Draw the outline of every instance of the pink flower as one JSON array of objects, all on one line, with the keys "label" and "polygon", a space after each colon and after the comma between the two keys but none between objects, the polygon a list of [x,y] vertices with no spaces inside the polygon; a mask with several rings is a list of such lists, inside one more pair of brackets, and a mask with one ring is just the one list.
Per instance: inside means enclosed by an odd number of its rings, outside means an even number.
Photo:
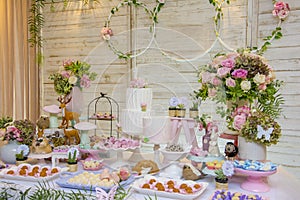
[{"label": "pink flower", "polygon": [[63,61],[63,66],[68,66],[72,64],[74,62],[70,59]]},{"label": "pink flower", "polygon": [[235,116],[243,114],[247,117],[250,115],[251,111],[250,107],[249,107],[245,105],[243,106],[241,106],[237,108],[236,109],[233,114],[233,116]]},{"label": "pink flower", "polygon": [[235,61],[232,59],[225,59],[227,60],[223,60],[221,63],[222,66],[225,67],[232,69],[235,65]]},{"label": "pink flower", "polygon": [[245,79],[247,77],[248,71],[243,69],[236,69],[238,70],[234,70],[231,74],[234,78],[240,78]]},{"label": "pink flower", "polygon": [[219,56],[215,58],[214,58],[211,64],[214,68],[218,68],[219,66],[222,62],[223,61],[227,59],[225,56]]},{"label": "pink flower", "polygon": [[203,72],[201,78],[202,76],[202,83],[206,83],[210,82],[212,78],[212,74],[208,72]]},{"label": "pink flower", "polygon": [[286,10],[282,10],[278,12],[277,16],[281,19],[283,19],[287,17],[289,13],[290,12]]},{"label": "pink flower", "polygon": [[163,4],[165,3],[165,0],[158,0],[158,3]]},{"label": "pink flower", "polygon": [[200,132],[201,131],[202,131],[204,127],[203,124],[204,123],[199,122],[198,128]]},{"label": "pink flower", "polygon": [[89,79],[88,75],[84,74],[81,78],[80,82],[80,86],[86,88],[90,87],[91,83],[90,79]]},{"label": "pink flower", "polygon": [[227,78],[226,81],[226,86],[229,87],[235,87],[236,85],[236,84],[235,80],[231,78]]},{"label": "pink flower", "polygon": [[243,125],[245,124],[246,120],[246,115],[242,114],[241,115],[237,115],[234,117],[234,121],[233,124],[234,128],[238,130],[241,130]]},{"label": "pink flower", "polygon": [[215,133],[218,132],[218,127],[216,123],[214,122],[209,122],[208,124],[207,122],[206,131],[209,133],[211,133],[213,130]]},{"label": "pink flower", "polygon": [[263,91],[266,90],[267,87],[266,84],[260,84],[258,87],[258,89]]},{"label": "pink flower", "polygon": [[107,27],[103,27],[101,31],[101,32],[103,39],[108,40],[110,40],[110,37],[113,36],[113,33],[111,28]]},{"label": "pink flower", "polygon": [[279,1],[280,2],[276,2],[274,5],[274,10],[272,11],[273,15],[273,16],[277,16],[281,19],[283,19],[287,17],[289,13],[290,10],[289,5],[290,4],[286,3]]},{"label": "pink flower", "polygon": [[212,84],[215,86],[217,86],[221,84],[222,82],[218,77],[214,77],[212,80]]},{"label": "pink flower", "polygon": [[216,95],[217,91],[217,90],[213,88],[209,88],[208,91],[208,96],[210,97],[214,97]]},{"label": "pink flower", "polygon": [[222,67],[217,70],[217,75],[222,78],[225,77],[229,72],[230,74],[231,69],[227,67]]},{"label": "pink flower", "polygon": [[290,10],[288,3],[284,3],[284,2],[279,1],[275,3],[274,6],[274,10],[284,10],[285,9]]},{"label": "pink flower", "polygon": [[70,73],[67,71],[62,71],[61,74],[64,78],[69,78],[70,77]]}]

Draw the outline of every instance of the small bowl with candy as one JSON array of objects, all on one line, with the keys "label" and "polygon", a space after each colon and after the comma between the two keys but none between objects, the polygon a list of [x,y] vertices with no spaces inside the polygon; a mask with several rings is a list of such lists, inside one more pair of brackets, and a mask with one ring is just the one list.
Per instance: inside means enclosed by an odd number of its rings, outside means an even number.
[{"label": "small bowl with candy", "polygon": [[104,160],[82,160],[81,162],[84,170],[88,170],[93,171],[98,170],[102,168],[104,164],[101,162]]},{"label": "small bowl with candy", "polygon": [[191,149],[191,146],[185,146],[178,144],[169,144],[164,148],[160,149],[160,151],[162,154],[164,158],[164,161],[177,161],[181,159],[186,157],[189,153]]}]

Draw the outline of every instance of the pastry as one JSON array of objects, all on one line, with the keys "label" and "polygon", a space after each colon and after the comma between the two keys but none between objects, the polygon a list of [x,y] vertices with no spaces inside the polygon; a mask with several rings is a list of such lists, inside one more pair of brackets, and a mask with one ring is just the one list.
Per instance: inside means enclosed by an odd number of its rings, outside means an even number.
[{"label": "pastry", "polygon": [[150,160],[141,160],[143,161],[139,161],[132,169],[132,171],[134,171],[138,173],[138,174],[142,174],[142,171],[148,168],[150,168],[149,174],[158,172],[159,170],[158,166],[154,161]]}]

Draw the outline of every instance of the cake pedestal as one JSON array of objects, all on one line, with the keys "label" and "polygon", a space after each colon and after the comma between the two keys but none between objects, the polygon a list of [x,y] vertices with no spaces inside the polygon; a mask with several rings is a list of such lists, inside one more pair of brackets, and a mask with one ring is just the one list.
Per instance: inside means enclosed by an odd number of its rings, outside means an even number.
[{"label": "cake pedestal", "polygon": [[246,170],[238,168],[235,168],[235,171],[238,173],[245,175],[247,175],[247,179],[241,184],[241,188],[253,192],[268,192],[270,189],[269,185],[264,181],[265,178],[277,172],[276,170],[272,171],[265,171],[267,172],[261,171],[256,171]]}]

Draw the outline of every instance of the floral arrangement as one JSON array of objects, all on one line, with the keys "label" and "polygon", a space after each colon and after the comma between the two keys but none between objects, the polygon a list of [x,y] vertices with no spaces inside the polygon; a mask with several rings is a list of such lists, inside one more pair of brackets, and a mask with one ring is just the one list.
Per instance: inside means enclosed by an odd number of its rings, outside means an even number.
[{"label": "floral arrangement", "polygon": [[12,141],[16,140],[17,141],[22,144],[24,144],[30,146],[31,146],[35,133],[36,129],[35,125],[29,120],[25,119],[26,120],[16,120],[10,125],[6,127],[6,131],[3,140]]},{"label": "floral arrangement", "polygon": [[253,111],[246,121],[244,126],[242,127],[241,134],[246,140],[246,141],[250,141],[262,144],[268,146],[272,145],[273,144],[277,144],[281,135],[281,128],[279,124],[271,117],[265,113],[260,111]]},{"label": "floral arrangement", "polygon": [[26,159],[29,154],[29,147],[27,145],[21,144],[23,145],[19,145],[17,149],[17,153],[15,155],[17,160],[21,161],[22,160],[26,160]]},{"label": "floral arrangement", "polygon": [[187,107],[188,107],[188,101],[187,97],[179,97],[181,98],[175,97],[171,97],[169,101],[169,107],[172,108],[183,109]]},{"label": "floral arrangement", "polygon": [[148,84],[145,80],[141,79],[132,79],[134,80],[130,81],[130,86],[128,87],[133,88],[147,88],[148,86]]},{"label": "floral arrangement", "polygon": [[263,57],[245,50],[236,53],[232,53],[217,55],[210,64],[206,65],[200,72],[199,76],[200,78],[201,88],[195,92],[198,97],[204,99],[209,98],[219,103],[227,104],[227,110],[225,111],[219,108],[218,113],[226,117],[228,124],[228,129],[236,131],[240,131],[247,120],[247,118],[251,116],[251,110],[257,110],[263,112],[271,118],[274,119],[280,116],[281,112],[281,106],[283,103],[283,99],[278,92],[283,82],[275,79],[275,75],[272,68]]},{"label": "floral arrangement", "polygon": [[280,17],[278,18],[283,19],[287,17],[289,13],[290,9],[289,4],[281,1],[279,1],[275,3],[274,6],[274,10],[272,11],[273,15],[273,16]]},{"label": "floral arrangement", "polygon": [[90,87],[91,83],[91,81],[95,80],[97,74],[89,71],[91,66],[87,63],[85,62],[68,60],[64,62],[62,67],[60,68],[59,72],[54,73],[49,76],[49,79],[54,81],[54,88],[56,92],[60,95],[67,95],[71,92],[73,87],[76,86],[80,88],[81,89]]},{"label": "floral arrangement", "polygon": [[77,157],[79,154],[79,152],[77,148],[73,147],[72,147],[68,150],[67,155],[68,153],[68,161],[66,161],[70,164],[76,164],[77,162]]},{"label": "floral arrangement", "polygon": [[226,161],[221,165],[223,166],[219,169],[215,170],[215,174],[216,176],[215,178],[217,182],[226,183],[228,182],[228,177],[231,177],[234,173],[234,166],[232,162],[230,161]]}]

